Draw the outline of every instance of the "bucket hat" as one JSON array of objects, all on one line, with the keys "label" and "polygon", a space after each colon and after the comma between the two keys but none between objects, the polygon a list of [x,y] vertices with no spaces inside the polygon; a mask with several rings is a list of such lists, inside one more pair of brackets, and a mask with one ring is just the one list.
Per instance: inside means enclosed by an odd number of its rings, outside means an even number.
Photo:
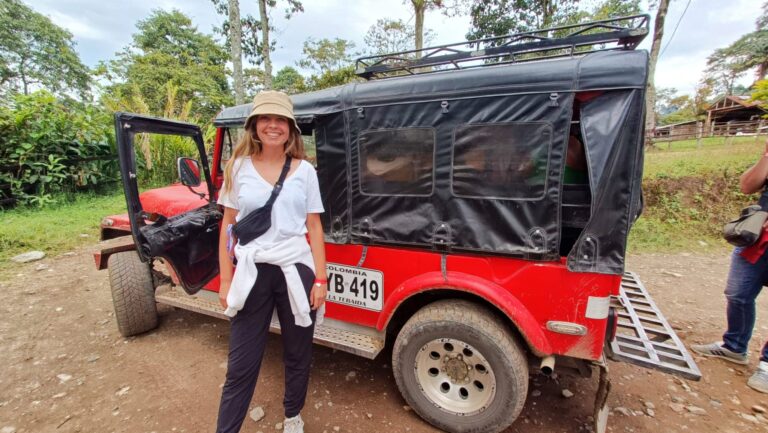
[{"label": "bucket hat", "polygon": [[252,111],[247,118],[244,125],[247,130],[250,122],[260,115],[269,114],[282,116],[291,120],[297,131],[301,134],[301,131],[296,122],[293,112],[293,105],[287,94],[277,91],[266,90],[258,93],[254,98]]}]

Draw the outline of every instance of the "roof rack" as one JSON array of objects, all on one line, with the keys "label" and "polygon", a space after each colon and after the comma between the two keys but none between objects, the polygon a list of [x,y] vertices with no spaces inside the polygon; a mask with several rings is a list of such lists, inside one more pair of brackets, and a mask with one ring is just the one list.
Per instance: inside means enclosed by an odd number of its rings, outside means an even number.
[{"label": "roof rack", "polygon": [[[465,69],[507,63],[512,63],[578,55],[590,52],[609,50],[630,50],[636,48],[649,32],[650,15],[646,14],[630,16],[544,29],[521,33],[393,53],[364,57],[356,59],[356,75],[369,80],[410,74],[414,75],[435,72],[450,69]],[[605,45],[616,42],[615,46],[607,47]]]}]

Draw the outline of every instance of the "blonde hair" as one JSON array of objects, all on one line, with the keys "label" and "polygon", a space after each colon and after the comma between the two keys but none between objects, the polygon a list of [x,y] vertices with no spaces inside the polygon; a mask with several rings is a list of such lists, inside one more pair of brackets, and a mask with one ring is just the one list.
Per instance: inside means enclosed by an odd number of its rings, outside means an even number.
[{"label": "blonde hair", "polygon": [[[256,130],[256,119],[245,124],[245,132],[235,147],[232,156],[226,164],[224,170],[224,181],[220,194],[226,194],[231,189],[234,173],[233,173],[235,161],[242,157],[250,157],[253,155],[259,155],[262,151],[262,144],[258,138]],[[294,125],[289,125],[289,137],[284,146],[284,153],[294,159],[305,159],[305,154],[303,141],[297,127],[291,118],[287,120]]]}]

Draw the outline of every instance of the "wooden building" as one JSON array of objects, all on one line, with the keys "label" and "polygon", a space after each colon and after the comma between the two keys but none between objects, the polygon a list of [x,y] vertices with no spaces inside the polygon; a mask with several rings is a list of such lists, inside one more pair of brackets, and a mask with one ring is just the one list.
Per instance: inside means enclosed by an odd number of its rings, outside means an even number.
[{"label": "wooden building", "polygon": [[696,136],[697,132],[697,120],[692,120],[690,121],[682,122],[660,126],[656,127],[653,132],[653,138],[661,140],[675,140],[688,139]]},{"label": "wooden building", "polygon": [[764,117],[768,112],[759,106],[758,102],[750,101],[750,97],[745,95],[741,96],[727,95],[719,98],[707,108],[707,117],[704,128],[710,135],[730,135],[751,134],[755,133]]}]

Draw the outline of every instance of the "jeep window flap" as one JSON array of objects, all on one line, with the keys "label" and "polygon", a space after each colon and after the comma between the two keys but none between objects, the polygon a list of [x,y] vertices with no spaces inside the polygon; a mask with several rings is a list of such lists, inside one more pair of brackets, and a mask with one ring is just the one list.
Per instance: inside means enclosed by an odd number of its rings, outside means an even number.
[{"label": "jeep window flap", "polygon": [[643,137],[644,91],[634,90],[607,92],[583,103],[581,109],[581,125],[590,171],[590,182],[593,191],[592,216],[568,256],[568,268],[574,271],[622,274],[624,266],[624,258],[629,230],[641,210],[641,185],[643,157]]}]

